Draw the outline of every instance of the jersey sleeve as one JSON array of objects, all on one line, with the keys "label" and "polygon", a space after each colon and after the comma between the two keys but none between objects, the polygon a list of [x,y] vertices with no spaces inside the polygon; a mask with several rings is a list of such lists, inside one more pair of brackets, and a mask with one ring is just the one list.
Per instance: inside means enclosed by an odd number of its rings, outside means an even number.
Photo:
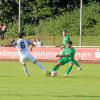
[{"label": "jersey sleeve", "polygon": [[75,51],[75,49],[73,47],[69,52],[69,57],[70,59],[74,59]]},{"label": "jersey sleeve", "polygon": [[17,44],[17,41],[16,40],[15,42],[11,44],[14,46],[18,45]]},{"label": "jersey sleeve", "polygon": [[64,36],[63,45],[66,46],[66,42],[70,41],[70,38],[68,34],[65,38]]},{"label": "jersey sleeve", "polygon": [[28,43],[28,45],[33,45],[33,42],[31,41],[27,41]]}]

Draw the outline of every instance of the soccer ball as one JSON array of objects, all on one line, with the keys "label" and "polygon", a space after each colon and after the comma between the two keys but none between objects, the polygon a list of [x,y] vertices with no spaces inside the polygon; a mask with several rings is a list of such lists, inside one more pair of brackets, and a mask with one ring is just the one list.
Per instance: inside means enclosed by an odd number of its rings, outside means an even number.
[{"label": "soccer ball", "polygon": [[53,71],[52,70],[51,75],[52,77],[56,77],[57,76],[57,72]]}]

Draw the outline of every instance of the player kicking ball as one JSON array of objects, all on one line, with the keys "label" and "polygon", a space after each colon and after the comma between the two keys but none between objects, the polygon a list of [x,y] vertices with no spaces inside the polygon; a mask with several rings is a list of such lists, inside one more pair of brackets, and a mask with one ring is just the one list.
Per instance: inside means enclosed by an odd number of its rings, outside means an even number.
[{"label": "player kicking ball", "polygon": [[69,66],[66,70],[64,76],[65,77],[67,77],[70,72],[71,72],[74,62],[75,50],[72,46],[72,41],[67,41],[66,44],[66,48],[64,48],[62,54],[58,54],[56,57],[60,57],[60,58],[57,63],[53,68],[51,72],[51,76],[54,76],[52,77],[57,76],[57,71],[61,65],[63,65],[67,63],[69,64]]},{"label": "player kicking ball", "polygon": [[25,76],[30,76],[30,74],[27,66],[25,62],[28,61],[32,63],[37,65],[47,76],[50,75],[50,74],[41,63],[37,61],[35,57],[33,57],[28,48],[30,44],[31,45],[32,45],[33,48],[34,44],[31,42],[24,39],[23,38],[24,34],[20,33],[19,35],[18,33],[18,40],[13,43],[14,46],[16,46],[19,56],[20,62],[22,65],[23,70],[25,74]]}]

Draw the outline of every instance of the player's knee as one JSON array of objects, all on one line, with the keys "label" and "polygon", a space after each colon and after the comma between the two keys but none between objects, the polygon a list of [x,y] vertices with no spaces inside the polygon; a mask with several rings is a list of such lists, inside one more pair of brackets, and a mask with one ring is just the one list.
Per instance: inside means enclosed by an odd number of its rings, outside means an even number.
[{"label": "player's knee", "polygon": [[26,66],[26,63],[22,62],[19,62],[24,66]]},{"label": "player's knee", "polygon": [[56,65],[59,67],[61,64],[59,61]]},{"label": "player's knee", "polygon": [[73,62],[69,63],[69,66],[73,67],[73,63],[71,63]]}]

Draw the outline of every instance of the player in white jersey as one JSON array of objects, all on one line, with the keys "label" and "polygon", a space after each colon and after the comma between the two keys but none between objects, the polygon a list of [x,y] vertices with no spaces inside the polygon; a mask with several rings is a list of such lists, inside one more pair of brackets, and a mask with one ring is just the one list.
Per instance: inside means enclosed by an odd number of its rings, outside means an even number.
[{"label": "player in white jersey", "polygon": [[29,45],[30,45],[34,46],[35,45],[31,42],[24,39],[23,38],[23,34],[18,34],[18,38],[19,37],[17,41],[14,42],[14,44],[16,47],[18,51],[20,62],[22,64],[24,72],[26,76],[30,76],[29,71],[26,65],[26,61],[27,61],[31,62],[35,64],[43,71],[44,71],[45,74],[48,75],[50,74],[41,63],[37,61],[35,57],[34,58],[28,49]]}]

